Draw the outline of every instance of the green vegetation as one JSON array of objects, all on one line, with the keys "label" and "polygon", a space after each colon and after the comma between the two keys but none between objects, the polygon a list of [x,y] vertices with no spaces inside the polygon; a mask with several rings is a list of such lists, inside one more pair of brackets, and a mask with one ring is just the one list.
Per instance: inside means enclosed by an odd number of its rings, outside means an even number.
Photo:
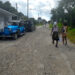
[{"label": "green vegetation", "polygon": [[49,28],[52,28],[53,26],[53,24],[49,24]]},{"label": "green vegetation", "polygon": [[59,3],[58,7],[54,9],[53,8],[51,12],[52,14],[51,20],[54,21],[62,22],[66,21],[68,24],[69,25],[72,27],[75,27],[75,0],[60,0]]},{"label": "green vegetation", "polygon": [[75,27],[74,29],[70,29],[70,27],[68,33],[68,38],[69,38],[71,42],[75,44]]},{"label": "green vegetation", "polygon": [[60,21],[58,24],[59,29],[60,28],[62,27],[62,23]]},{"label": "green vegetation", "polygon": [[[71,42],[75,44],[75,28],[68,27],[68,38]],[[60,21],[58,24],[59,29],[61,29],[62,25],[62,23]],[[51,24],[50,23],[49,28],[52,28],[53,24]]]},{"label": "green vegetation", "polygon": [[42,26],[44,24],[38,23],[37,22],[36,26]]},{"label": "green vegetation", "polygon": [[[63,22],[67,22],[67,23],[69,26],[68,37],[71,41],[71,42],[75,43],[75,0],[60,0],[59,3],[58,7],[51,10],[53,11],[51,11],[52,15],[51,20],[53,21],[57,21],[58,23],[59,28],[61,28]],[[61,22],[61,23],[60,24],[60,22]]]},{"label": "green vegetation", "polygon": [[[62,27],[62,23],[60,22],[57,24],[60,29]],[[49,28],[52,28],[53,26],[52,22],[51,24],[50,22]]]}]

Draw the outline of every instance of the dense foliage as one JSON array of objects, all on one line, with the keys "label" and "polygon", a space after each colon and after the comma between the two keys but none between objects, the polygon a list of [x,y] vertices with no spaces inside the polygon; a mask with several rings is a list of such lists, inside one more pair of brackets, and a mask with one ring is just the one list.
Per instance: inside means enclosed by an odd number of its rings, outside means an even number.
[{"label": "dense foliage", "polygon": [[72,26],[70,27],[75,27],[75,0],[60,0],[59,3],[58,7],[54,9],[52,9],[51,14],[52,12],[52,17],[50,18],[54,21],[62,22],[67,21],[68,25]]}]

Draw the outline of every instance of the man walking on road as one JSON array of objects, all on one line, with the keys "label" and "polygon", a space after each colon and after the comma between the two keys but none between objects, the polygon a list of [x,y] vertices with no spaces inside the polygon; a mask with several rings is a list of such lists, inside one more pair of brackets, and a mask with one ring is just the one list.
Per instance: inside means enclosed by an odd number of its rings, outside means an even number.
[{"label": "man walking on road", "polygon": [[57,23],[54,23],[54,25],[51,32],[52,36],[52,41],[53,45],[56,40],[56,45],[54,46],[58,47],[58,39],[59,41],[58,29]]}]

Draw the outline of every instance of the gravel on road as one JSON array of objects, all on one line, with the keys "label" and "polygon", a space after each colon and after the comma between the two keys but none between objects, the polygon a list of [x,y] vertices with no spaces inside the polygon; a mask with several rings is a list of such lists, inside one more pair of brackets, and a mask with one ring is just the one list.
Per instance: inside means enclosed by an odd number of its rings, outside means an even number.
[{"label": "gravel on road", "polygon": [[75,46],[70,43],[66,46],[64,46],[60,41],[59,44],[59,48],[57,48],[52,44],[52,40],[50,34],[50,29],[49,31],[48,27],[44,27],[40,26],[41,27],[37,27],[36,31],[28,33],[24,36],[20,38],[17,40],[0,40],[0,75],[75,75]]}]

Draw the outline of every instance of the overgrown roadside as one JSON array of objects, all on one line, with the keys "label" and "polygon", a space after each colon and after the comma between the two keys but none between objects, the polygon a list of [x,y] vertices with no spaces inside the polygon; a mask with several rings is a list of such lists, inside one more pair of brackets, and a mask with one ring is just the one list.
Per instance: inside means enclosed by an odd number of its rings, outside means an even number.
[{"label": "overgrown roadside", "polygon": [[68,32],[68,37],[71,42],[75,44],[75,29],[70,29]]},{"label": "overgrown roadside", "polygon": [[[71,42],[74,44],[75,44],[75,28],[71,28],[69,25],[68,30],[68,35],[67,33],[68,38],[70,41]],[[59,31],[60,33],[61,31],[62,23],[58,23]],[[54,24],[50,24],[49,27],[49,29],[51,29],[53,25]]]}]

